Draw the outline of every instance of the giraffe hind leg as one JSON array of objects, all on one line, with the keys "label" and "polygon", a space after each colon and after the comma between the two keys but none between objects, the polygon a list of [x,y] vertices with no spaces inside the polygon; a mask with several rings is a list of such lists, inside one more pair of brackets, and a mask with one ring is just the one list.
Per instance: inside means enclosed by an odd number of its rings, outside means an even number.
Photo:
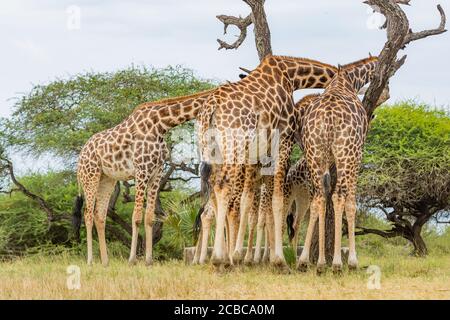
[{"label": "giraffe hind leg", "polygon": [[93,220],[95,212],[96,202],[96,198],[98,190],[98,186],[100,178],[100,174],[96,174],[88,179],[82,179],[85,180],[82,185],[86,201],[86,204],[84,213],[84,217],[86,229],[87,247],[87,264],[92,266],[93,260],[93,240],[92,236]]},{"label": "giraffe hind leg", "polygon": [[102,264],[105,268],[108,264],[108,259],[106,242],[105,235],[106,220],[110,198],[116,184],[116,180],[110,178],[106,176],[102,176],[99,184],[96,202],[95,219],[95,224],[99,240],[100,253]]}]

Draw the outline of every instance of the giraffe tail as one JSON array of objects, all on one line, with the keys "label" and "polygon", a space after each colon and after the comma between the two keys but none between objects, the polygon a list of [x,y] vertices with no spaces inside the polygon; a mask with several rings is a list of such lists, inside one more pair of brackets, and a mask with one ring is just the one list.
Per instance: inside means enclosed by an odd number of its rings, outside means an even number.
[{"label": "giraffe tail", "polygon": [[193,239],[195,244],[198,240],[202,224],[202,222],[201,217],[204,211],[204,206],[201,206],[196,216],[193,228]]},{"label": "giraffe tail", "polygon": [[76,241],[80,242],[80,231],[82,219],[82,211],[84,200],[82,193],[82,186],[77,175],[78,194],[74,202],[74,204],[72,210],[72,224],[74,232],[74,237]]},{"label": "giraffe tail", "polygon": [[324,192],[327,197],[331,194],[331,176],[329,172],[328,171],[324,173],[323,180],[322,179],[323,188]]},{"label": "giraffe tail", "polygon": [[291,242],[294,237],[295,232],[294,227],[294,216],[293,212],[290,212],[287,216],[286,220],[287,226],[287,231],[289,239]]},{"label": "giraffe tail", "polygon": [[211,188],[210,179],[212,171],[212,167],[210,163],[203,161],[201,164],[200,170],[201,184],[201,192],[203,199],[203,204],[204,206],[209,198],[211,192]]}]

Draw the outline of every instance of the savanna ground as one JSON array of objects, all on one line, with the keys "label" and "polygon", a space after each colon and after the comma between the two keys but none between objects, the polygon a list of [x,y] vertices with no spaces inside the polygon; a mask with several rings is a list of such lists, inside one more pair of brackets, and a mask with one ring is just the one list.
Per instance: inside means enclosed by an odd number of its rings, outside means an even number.
[{"label": "savanna ground", "polygon": [[[111,260],[108,268],[101,267],[97,258],[96,264],[91,267],[87,266],[83,256],[66,253],[55,255],[38,255],[7,261],[0,263],[0,299],[450,299],[450,260],[448,255],[432,254],[425,258],[419,258],[408,255],[407,248],[393,246],[382,255],[359,252],[360,269],[355,272],[344,271],[342,275],[335,275],[330,271],[318,277],[313,267],[306,273],[293,272],[287,275],[279,274],[268,266],[242,267],[220,273],[216,272],[212,266],[186,266],[181,260],[173,260],[155,263],[151,268],[145,267],[142,261],[135,267],[128,266],[126,259],[116,257]],[[67,284],[69,275],[66,268],[71,265],[77,265],[81,269],[79,290],[69,290]],[[377,275],[367,273],[367,267],[371,265],[379,266],[381,273],[379,289],[369,289],[368,284]]]}]

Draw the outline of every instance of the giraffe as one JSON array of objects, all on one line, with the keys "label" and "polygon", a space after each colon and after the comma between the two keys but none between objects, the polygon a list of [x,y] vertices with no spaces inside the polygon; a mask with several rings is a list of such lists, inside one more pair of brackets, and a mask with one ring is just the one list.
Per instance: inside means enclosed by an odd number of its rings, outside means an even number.
[{"label": "giraffe", "polygon": [[313,194],[311,202],[310,217],[304,248],[298,262],[298,269],[305,269],[309,261],[309,255],[312,236],[316,221],[319,220],[319,256],[317,264],[317,271],[322,272],[325,266],[325,208],[326,194],[330,192],[330,167],[335,163],[337,172],[337,178],[335,190],[332,196],[335,219],[335,234],[334,253],[332,265],[334,271],[338,272],[342,269],[341,248],[342,226],[342,215],[345,210],[348,226],[349,250],[348,267],[354,270],[358,265],[355,244],[356,184],[357,172],[361,161],[363,145],[367,134],[369,120],[360,100],[357,95],[360,89],[368,83],[378,63],[378,57],[371,57],[341,67],[323,94],[312,102],[305,111],[301,124],[301,139],[305,154]]},{"label": "giraffe", "polygon": [[[303,88],[325,88],[338,70],[333,66],[309,59],[269,55],[247,77],[236,83],[220,88],[210,95],[203,110],[199,114],[199,133],[203,160],[213,165],[214,174],[213,191],[215,195],[217,218],[212,261],[216,266],[225,263],[225,254],[222,249],[226,216],[234,182],[239,168],[244,168],[245,184],[241,199],[239,229],[235,248],[232,256],[236,263],[240,261],[246,228],[247,218],[254,196],[259,164],[245,163],[246,156],[250,149],[248,141],[254,140],[258,129],[277,130],[279,134],[279,146],[277,156],[273,162],[274,171],[272,204],[274,215],[274,243],[271,247],[271,261],[278,266],[286,266],[282,246],[283,184],[297,126],[297,122],[293,111],[294,106],[292,94],[295,90]],[[209,150],[211,136],[206,134],[209,129],[215,129],[218,137],[216,144],[219,150],[216,155],[217,148]]]},{"label": "giraffe", "polygon": [[134,178],[136,182],[136,188],[135,203],[132,220],[132,239],[129,262],[133,265],[136,261],[136,253],[138,232],[142,217],[145,193],[147,193],[147,203],[145,215],[146,253],[146,265],[152,265],[152,236],[153,220],[156,198],[162,173],[163,164],[168,152],[164,139],[165,133],[170,129],[184,122],[195,118],[207,99],[216,89],[213,89],[188,96],[167,99],[155,102],[145,103],[137,107],[130,116],[113,128],[103,131],[92,136],[83,147],[79,156],[77,172],[77,177],[80,190],[80,197],[83,190],[86,199],[85,220],[87,234],[88,264],[92,264],[92,229],[94,220],[99,239],[100,252],[102,264],[106,266],[108,262],[105,234],[105,225],[108,205],[111,194],[117,181],[126,181]]},{"label": "giraffe", "polygon": [[[290,168],[283,186],[283,193],[285,217],[295,201],[296,206],[296,210],[293,215],[294,219],[292,227],[292,235],[291,244],[295,250],[295,256],[297,252],[298,227],[309,207],[309,193],[306,166],[306,160],[300,159]],[[271,212],[269,207],[270,203],[270,194],[265,186],[261,186],[261,192],[259,208],[257,212],[257,218],[250,216],[249,221],[249,228],[248,247],[244,261],[248,264],[252,261],[253,235],[251,230],[257,227],[257,238],[255,251],[255,255],[253,259],[253,263],[259,263],[261,259],[261,249],[263,233],[265,232],[266,216],[271,216]],[[304,97],[295,104],[294,111],[296,119],[301,119],[304,111],[311,101],[319,96],[318,94],[311,94]],[[265,248],[267,248],[267,236],[265,239],[266,243]],[[256,214],[252,210],[251,213]],[[300,139],[296,138],[297,142]]]}]

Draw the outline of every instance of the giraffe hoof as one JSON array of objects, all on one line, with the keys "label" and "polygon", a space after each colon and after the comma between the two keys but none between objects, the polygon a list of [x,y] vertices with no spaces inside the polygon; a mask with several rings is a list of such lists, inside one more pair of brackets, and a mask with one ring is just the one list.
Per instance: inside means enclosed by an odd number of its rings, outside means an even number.
[{"label": "giraffe hoof", "polygon": [[308,270],[308,263],[306,262],[299,262],[297,265],[297,270],[301,272],[307,272]]},{"label": "giraffe hoof", "polygon": [[274,267],[280,270],[285,270],[286,268],[289,269],[284,259],[277,257],[272,263]]},{"label": "giraffe hoof", "polygon": [[242,257],[239,251],[235,251],[233,254],[232,258],[233,264],[239,265],[242,261]]},{"label": "giraffe hoof", "polygon": [[212,256],[211,258],[211,262],[214,266],[219,267],[223,265],[224,265],[224,260],[215,256]]},{"label": "giraffe hoof", "polygon": [[349,263],[348,268],[350,271],[354,271],[358,270],[358,264],[350,264]]},{"label": "giraffe hoof", "polygon": [[332,270],[334,274],[342,274],[342,264],[333,264],[332,266]]},{"label": "giraffe hoof", "polygon": [[249,266],[253,265],[253,261],[254,263],[253,259],[249,258],[245,258],[244,261],[244,265]]},{"label": "giraffe hoof", "polygon": [[130,258],[128,262],[129,265],[131,266],[135,266],[137,263],[137,259],[135,258]]},{"label": "giraffe hoof", "polygon": [[323,274],[326,270],[326,264],[322,263],[321,264],[317,264],[317,268],[316,271],[318,275],[319,275]]}]

